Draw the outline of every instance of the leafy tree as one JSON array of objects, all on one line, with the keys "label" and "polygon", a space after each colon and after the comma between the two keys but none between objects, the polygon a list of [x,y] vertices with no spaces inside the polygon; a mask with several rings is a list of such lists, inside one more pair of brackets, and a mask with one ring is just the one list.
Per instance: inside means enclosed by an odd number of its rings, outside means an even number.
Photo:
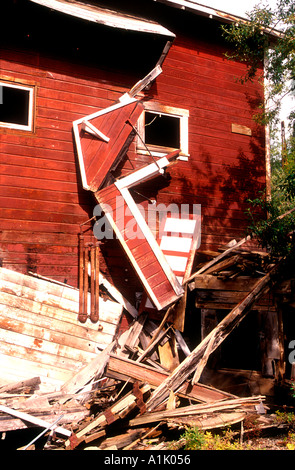
[{"label": "leafy tree", "polygon": [[[270,106],[264,110],[263,116],[266,122],[274,122],[280,109],[282,98],[290,94],[294,94],[295,86],[295,0],[277,0],[276,8],[272,8],[262,3],[255,7],[252,11],[247,13],[248,21],[240,21],[222,27],[225,39],[234,46],[234,52],[227,54],[228,58],[241,60],[247,64],[247,73],[239,79],[243,82],[255,79],[264,61],[264,74],[261,79],[266,79],[269,84],[267,88],[267,96]],[[293,128],[295,117],[294,110],[289,117]]]},{"label": "leafy tree", "polygon": [[[262,123],[270,125],[271,135],[275,135],[279,118],[279,114],[283,97],[294,94],[295,86],[295,5],[294,0],[277,0],[276,8],[272,8],[262,3],[247,14],[247,21],[239,21],[230,25],[222,26],[224,36],[229,43],[234,46],[234,52],[226,54],[229,59],[239,60],[246,63],[247,70],[244,76],[240,77],[241,83],[258,78],[268,83],[266,91],[268,107],[263,102],[254,117]],[[295,229],[295,211],[284,217],[280,217],[295,207],[295,137],[293,129],[295,129],[295,112],[293,109],[289,115],[290,135],[283,150],[276,137],[272,139],[271,153],[272,161],[271,199],[264,194],[250,201],[251,205],[248,211],[250,219],[249,231],[255,234],[263,247],[267,247],[274,255],[294,254],[293,233]],[[261,211],[268,216],[261,217]],[[263,74],[259,78],[258,73]]]}]

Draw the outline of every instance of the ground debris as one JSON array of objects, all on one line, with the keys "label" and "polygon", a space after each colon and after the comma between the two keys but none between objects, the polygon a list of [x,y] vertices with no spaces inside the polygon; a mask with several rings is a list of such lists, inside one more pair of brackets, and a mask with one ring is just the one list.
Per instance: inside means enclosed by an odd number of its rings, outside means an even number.
[{"label": "ground debris", "polygon": [[[217,291],[225,285],[230,286],[240,278],[247,291],[241,300],[238,291],[230,291],[234,302],[225,318],[216,325],[192,351],[178,328],[177,315],[183,316],[183,304],[179,309],[173,305],[165,311],[161,321],[154,320],[146,311],[134,316],[134,310],[130,326],[105,347],[101,349],[55,391],[47,393],[40,389],[40,377],[0,386],[0,429],[5,437],[6,432],[21,429],[33,428],[39,432],[32,441],[18,447],[22,449],[97,450],[160,450],[169,448],[170,434],[177,434],[178,446],[184,445],[180,432],[189,427],[197,428],[204,431],[223,429],[230,426],[244,436],[252,433],[243,427],[253,416],[260,429],[272,429],[278,427],[277,422],[268,418],[265,394],[255,393],[241,397],[202,382],[201,377],[210,355],[240,322],[273,282],[280,266],[279,262],[274,263],[266,253],[247,249],[240,244],[233,244],[202,265],[188,280],[187,285],[191,292],[213,289]],[[290,295],[290,286],[283,284],[281,290],[283,296]],[[206,304],[206,298],[197,297],[196,302]],[[244,279],[245,275],[252,280],[247,284]]]}]

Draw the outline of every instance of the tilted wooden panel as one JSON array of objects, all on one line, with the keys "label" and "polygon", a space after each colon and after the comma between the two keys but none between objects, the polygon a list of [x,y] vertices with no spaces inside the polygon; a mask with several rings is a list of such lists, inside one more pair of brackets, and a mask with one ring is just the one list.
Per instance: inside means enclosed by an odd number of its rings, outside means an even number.
[{"label": "tilted wooden panel", "polygon": [[[103,184],[111,169],[115,168],[126,151],[134,136],[134,131],[132,126],[135,125],[143,109],[143,104],[133,99],[132,98],[131,102],[115,105],[74,122],[73,126],[79,158],[81,171],[85,173],[84,188],[93,191],[98,190]],[[102,137],[93,134],[93,128],[88,127],[88,123],[101,133]],[[103,137],[107,137],[105,141]]]},{"label": "tilted wooden panel", "polygon": [[[147,294],[159,310],[164,308],[178,299],[183,292],[181,288],[179,289],[175,288],[174,279],[174,273],[170,270],[171,276],[167,275],[167,267],[170,269],[168,263],[164,268],[162,261],[154,251],[133,214],[129,212],[129,206],[123,197],[121,192],[114,184],[94,194],[106,216],[135,270]],[[134,227],[136,227],[136,235],[134,238]]]}]

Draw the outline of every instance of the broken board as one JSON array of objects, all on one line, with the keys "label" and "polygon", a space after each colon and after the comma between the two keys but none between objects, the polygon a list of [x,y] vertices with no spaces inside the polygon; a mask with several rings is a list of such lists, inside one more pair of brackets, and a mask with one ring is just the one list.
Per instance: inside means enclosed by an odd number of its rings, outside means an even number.
[{"label": "broken board", "polygon": [[95,193],[95,197],[99,204],[115,234],[122,246],[137,274],[148,296],[159,311],[176,301],[184,292],[182,287],[177,279],[140,211],[132,197],[129,191],[130,188],[159,174],[163,169],[169,165],[172,160],[179,152],[175,152],[169,159],[164,157],[156,162],[146,166],[120,179],[115,183]]}]

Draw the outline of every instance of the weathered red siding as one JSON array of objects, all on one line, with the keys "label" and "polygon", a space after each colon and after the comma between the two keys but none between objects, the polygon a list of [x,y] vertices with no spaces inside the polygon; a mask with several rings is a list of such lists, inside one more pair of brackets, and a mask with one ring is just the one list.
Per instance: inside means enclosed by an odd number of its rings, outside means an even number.
[{"label": "weathered red siding", "polygon": [[[91,194],[82,190],[72,134],[72,121],[112,104],[137,81],[135,77],[100,71],[98,67],[84,66],[43,56],[38,53],[10,49],[1,51],[0,78],[9,77],[14,80],[24,80],[37,86],[35,133],[15,131],[0,128],[1,141],[0,145],[1,173],[0,198],[1,210],[0,257],[4,266],[23,272],[33,271],[77,286],[78,258],[78,236],[80,225],[91,217],[95,202]],[[148,94],[161,104],[189,109],[189,161],[180,162],[169,171],[172,177],[170,184],[158,189],[157,202],[202,204],[202,247],[213,248],[244,235],[246,199],[265,186],[264,132],[252,120],[253,106],[263,91],[257,81],[243,86],[236,80],[245,70],[243,65],[229,61],[224,57],[225,47],[214,41],[208,41],[191,33],[187,36],[174,23],[167,26],[177,37],[163,65],[163,72],[157,79]],[[128,290],[135,277],[131,267],[122,263],[122,253],[114,240],[103,249],[106,266],[115,266],[112,276]],[[133,144],[122,170],[151,160],[135,154]],[[234,123],[252,128],[252,137],[232,133],[230,126]]]},{"label": "weathered red siding", "polygon": [[1,51],[1,77],[36,85],[36,116],[34,133],[0,128],[1,141],[0,146],[1,172],[0,198],[1,210],[0,256],[3,266],[25,272],[31,271],[76,285],[77,281],[78,248],[78,236],[80,225],[92,217],[93,203],[92,196],[81,188],[79,170],[76,158],[72,134],[72,121],[96,110],[111,105],[127,88],[116,87],[110,83],[100,84],[92,69],[80,68],[78,74],[74,65],[67,64],[19,51]]},{"label": "weathered red siding", "polygon": [[[188,162],[181,162],[170,171],[173,176],[170,186],[162,192],[163,202],[168,195],[175,201],[202,204],[202,239],[203,245],[217,246],[226,243],[233,238],[243,237],[247,221],[245,214],[247,198],[257,195],[265,188],[266,175],[265,166],[264,132],[253,120],[254,106],[262,95],[262,88],[259,82],[243,85],[236,80],[246,72],[244,66],[226,59],[224,55],[226,48],[178,37],[175,42],[163,66],[163,74],[158,77],[156,99],[165,104],[189,109],[189,148],[190,156]],[[251,128],[252,136],[243,135],[232,133],[231,124],[239,124]]]}]

